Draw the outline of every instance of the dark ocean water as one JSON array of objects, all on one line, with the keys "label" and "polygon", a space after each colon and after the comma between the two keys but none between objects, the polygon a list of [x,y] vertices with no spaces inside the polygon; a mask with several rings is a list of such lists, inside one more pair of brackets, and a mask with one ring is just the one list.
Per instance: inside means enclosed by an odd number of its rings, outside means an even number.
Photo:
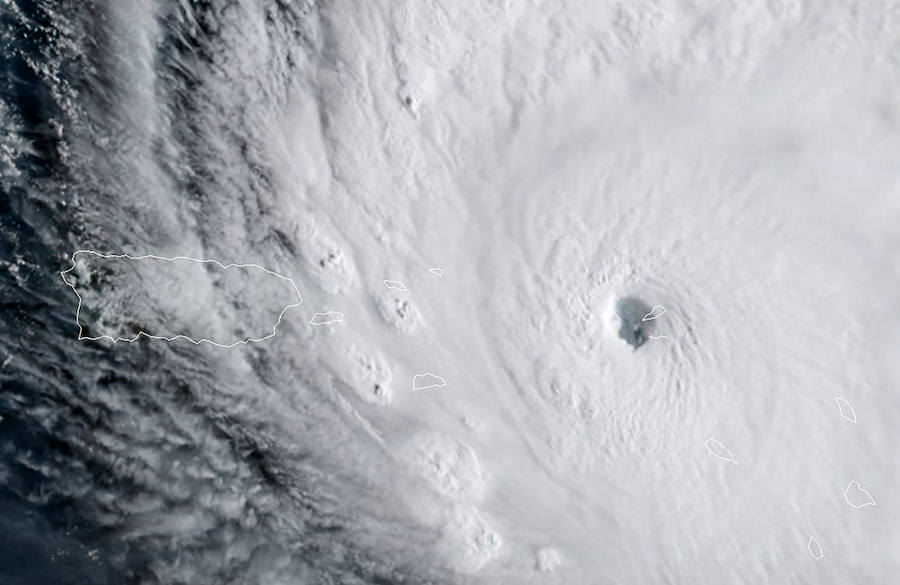
[{"label": "dark ocean water", "polygon": [[59,414],[56,387],[75,383],[64,363],[77,358],[61,342],[70,330],[64,320],[65,302],[52,275],[65,244],[66,220],[54,207],[52,197],[36,197],[44,188],[52,191],[64,170],[59,165],[59,141],[49,124],[61,120],[64,114],[52,94],[53,90],[28,61],[45,62],[52,41],[52,25],[34,3],[18,3],[19,11],[5,7],[0,16],[2,35],[2,94],[4,110],[3,138],[7,145],[29,144],[28,150],[8,154],[2,169],[2,199],[0,203],[0,243],[4,263],[15,269],[0,272],[0,297],[3,302],[0,338],[3,354],[3,367],[0,371],[0,463],[4,480],[0,485],[0,582],[14,584],[47,583],[112,583],[108,563],[92,561],[87,553],[100,543],[96,529],[88,525],[74,498],[60,493],[54,486],[71,473],[72,450],[46,415]]}]

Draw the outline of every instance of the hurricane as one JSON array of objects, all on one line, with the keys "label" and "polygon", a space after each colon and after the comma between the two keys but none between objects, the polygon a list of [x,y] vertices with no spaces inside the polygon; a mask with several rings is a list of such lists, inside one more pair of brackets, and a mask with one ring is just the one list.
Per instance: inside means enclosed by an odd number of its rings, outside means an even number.
[{"label": "hurricane", "polygon": [[0,17],[0,582],[12,585],[552,584],[593,585],[887,584],[900,572],[896,440],[900,419],[900,98],[900,7],[893,1],[827,3],[796,0],[698,1],[370,0],[5,0]]}]

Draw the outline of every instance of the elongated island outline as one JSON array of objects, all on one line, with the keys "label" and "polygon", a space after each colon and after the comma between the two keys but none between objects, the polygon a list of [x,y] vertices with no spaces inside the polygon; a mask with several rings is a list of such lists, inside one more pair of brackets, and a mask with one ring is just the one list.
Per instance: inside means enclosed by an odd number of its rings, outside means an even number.
[{"label": "elongated island outline", "polygon": [[[76,324],[78,328],[77,340],[92,341],[107,339],[114,343],[121,342],[131,343],[137,341],[140,337],[171,342],[180,339],[188,341],[196,345],[206,343],[220,348],[229,349],[239,345],[264,341],[274,336],[287,310],[301,305],[303,301],[300,291],[292,279],[253,263],[231,263],[226,265],[216,260],[204,259],[198,259],[186,256],[167,257],[150,254],[135,256],[127,254],[107,254],[88,249],[80,249],[72,253],[71,257],[72,267],[60,272],[63,282],[72,289],[78,299],[75,315]],[[171,262],[178,260],[187,260],[202,264],[214,264],[225,270],[232,268],[255,268],[289,283],[297,295],[298,301],[285,307],[281,310],[270,334],[260,338],[249,338],[229,344],[222,344],[207,338],[196,340],[184,334],[180,334],[169,337],[165,336],[154,335],[141,330],[132,338],[114,337],[108,335],[86,336],[83,332],[84,328],[80,321],[80,314],[83,300],[75,285],[66,279],[66,274],[70,272],[76,268],[76,257],[80,254],[87,254],[106,259],[124,258],[134,261],[149,259],[161,260]]]}]

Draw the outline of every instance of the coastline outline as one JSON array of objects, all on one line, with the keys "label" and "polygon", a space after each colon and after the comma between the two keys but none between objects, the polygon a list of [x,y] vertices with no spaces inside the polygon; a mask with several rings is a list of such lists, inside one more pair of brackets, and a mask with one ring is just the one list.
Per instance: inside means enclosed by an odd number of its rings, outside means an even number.
[{"label": "coastline outline", "polygon": [[[165,257],[152,254],[133,256],[125,253],[119,254],[107,254],[88,249],[80,249],[73,252],[70,257],[73,266],[59,273],[65,285],[72,289],[78,299],[75,317],[78,328],[77,341],[95,341],[106,339],[116,343],[121,342],[132,343],[136,341],[142,336],[152,339],[171,342],[181,339],[188,341],[196,345],[207,343],[220,348],[229,349],[239,345],[264,341],[273,337],[284,316],[288,309],[302,305],[303,301],[301,293],[292,279],[253,263],[231,263],[226,265],[218,261],[209,259],[201,259],[185,256]],[[83,335],[84,327],[80,321],[80,314],[83,300],[75,285],[66,279],[66,275],[77,267],[76,256],[79,254],[90,254],[104,259],[117,258],[126,258],[134,261],[146,259],[153,259],[171,262],[178,260],[187,260],[202,264],[214,264],[225,270],[232,268],[256,268],[268,274],[288,282],[296,293],[298,298],[298,302],[285,306],[280,312],[270,334],[260,338],[249,338],[229,344],[222,344],[207,338],[196,340],[184,334],[178,334],[170,337],[151,334],[141,330],[132,338],[118,337],[113,337],[109,335],[87,336]]]}]

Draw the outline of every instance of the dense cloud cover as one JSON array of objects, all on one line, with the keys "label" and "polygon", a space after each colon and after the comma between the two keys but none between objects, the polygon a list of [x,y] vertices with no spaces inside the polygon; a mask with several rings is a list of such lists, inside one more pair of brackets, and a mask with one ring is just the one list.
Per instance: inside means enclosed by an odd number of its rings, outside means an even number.
[{"label": "dense cloud cover", "polygon": [[[790,0],[736,2],[294,1],[36,3],[14,0],[1,9],[0,165],[3,316],[0,320],[0,578],[5,583],[260,583],[697,583],[883,584],[900,571],[893,437],[900,425],[898,346],[900,153],[900,14],[891,2],[817,4]],[[286,313],[272,338],[227,349],[183,340],[78,341],[76,297],[60,276],[77,249],[255,264],[294,281],[304,302]],[[179,326],[241,340],[292,300],[283,279],[198,271],[195,263],[164,273],[118,267],[88,292],[104,327]]]}]

